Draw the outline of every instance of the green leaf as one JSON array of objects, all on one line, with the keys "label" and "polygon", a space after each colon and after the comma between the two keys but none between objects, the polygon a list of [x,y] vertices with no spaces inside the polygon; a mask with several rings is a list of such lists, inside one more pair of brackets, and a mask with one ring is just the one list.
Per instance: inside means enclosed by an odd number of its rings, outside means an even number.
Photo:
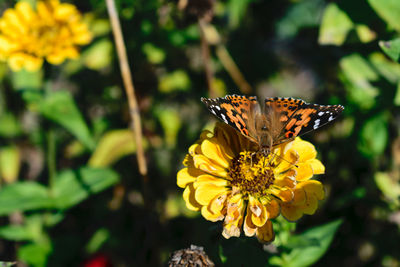
[{"label": "green leaf", "polygon": [[148,61],[154,64],[158,64],[162,63],[165,59],[166,55],[164,51],[161,49],[150,43],[145,43],[144,45],[143,43],[142,50],[143,52],[146,56]]},{"label": "green leaf", "polygon": [[339,8],[335,3],[329,3],[324,12],[320,29],[319,33],[318,42],[324,45],[330,44],[337,45],[342,45],[345,41],[348,34],[354,27],[353,23],[346,13]]},{"label": "green leaf", "polygon": [[368,0],[368,1],[371,6],[376,12],[388,25],[392,27],[398,31],[400,31],[400,21],[399,17],[400,11],[400,1],[396,0]]},{"label": "green leaf", "polygon": [[18,251],[18,258],[26,263],[30,266],[37,267],[45,267],[47,262],[47,259],[50,254],[52,249],[50,244],[44,243],[46,244],[41,244],[35,243],[33,244],[27,244],[20,247]]},{"label": "green leaf", "polygon": [[176,91],[187,91],[190,87],[191,84],[190,79],[186,72],[183,70],[177,70],[175,71],[167,74],[161,77],[159,83],[159,91],[163,93],[170,93]]},{"label": "green leaf", "polygon": [[36,209],[47,208],[51,206],[51,199],[49,199],[48,194],[47,188],[42,185],[38,183],[34,182],[24,181],[26,182],[19,182],[5,186],[0,191],[0,215],[6,215],[16,211],[21,211],[32,210]]},{"label": "green leaf", "polygon": [[93,44],[81,54],[81,59],[84,65],[90,69],[97,70],[103,69],[111,64],[113,52],[113,45],[111,41],[107,38],[103,38]]},{"label": "green leaf", "polygon": [[88,254],[92,254],[98,251],[101,247],[110,237],[110,233],[107,229],[103,228],[102,228],[98,230],[97,230],[92,237],[86,246],[86,250]]},{"label": "green leaf", "polygon": [[227,8],[228,9],[229,19],[229,24],[231,28],[236,28],[239,24],[241,20],[244,16],[247,10],[247,6],[249,5],[252,0],[229,0]]},{"label": "green leaf", "polygon": [[25,226],[21,225],[9,225],[0,228],[0,237],[8,240],[17,241],[31,240],[32,236],[30,232]]},{"label": "green leaf", "polygon": [[394,99],[394,103],[396,106],[400,106],[400,81],[397,85],[396,93]]},{"label": "green leaf", "polygon": [[277,27],[277,35],[282,38],[294,37],[300,29],[307,27],[318,26],[321,19],[323,8],[323,1],[319,0],[310,0],[306,1],[299,1],[294,3],[290,6],[288,11],[286,15],[278,22]]},{"label": "green leaf", "polygon": [[76,170],[78,171],[68,170],[64,171],[59,174],[56,179],[53,192],[54,199],[52,203],[56,209],[65,209],[71,207],[81,202],[91,195],[104,190],[114,184],[118,181],[118,174],[110,169],[90,168],[87,167]]},{"label": "green leaf", "polygon": [[400,58],[400,38],[398,38],[393,40],[387,41],[381,41],[380,40],[379,45],[386,55],[388,55],[393,61],[398,62]]},{"label": "green leaf", "polygon": [[384,152],[389,138],[388,133],[388,129],[387,120],[385,114],[381,113],[373,117],[367,121],[364,125],[361,130],[359,139],[358,144],[358,149],[367,157],[372,157],[380,155]]},{"label": "green leaf", "polygon": [[292,238],[290,238],[288,242],[297,242],[297,245],[303,244],[302,245],[293,249],[288,253],[283,253],[280,260],[271,258],[270,263],[278,264],[282,266],[289,267],[298,267],[309,266],[313,264],[319,260],[324,254],[327,250],[333,239],[334,235],[343,221],[337,220],[326,224],[310,229],[301,234],[297,235]]},{"label": "green leaf", "polygon": [[84,120],[72,97],[70,93],[66,91],[59,91],[55,92],[50,92],[43,100],[40,104],[40,111],[42,115],[51,120],[59,124],[65,128],[76,137],[85,145],[90,149],[94,149],[94,141]]},{"label": "green leaf", "polygon": [[5,181],[8,183],[14,182],[17,179],[20,168],[21,161],[21,157],[19,149],[15,146],[7,146],[9,147],[4,147],[0,149],[0,177]]},{"label": "green leaf", "polygon": [[136,146],[133,133],[130,129],[123,129],[121,130],[113,130],[108,132],[103,135],[99,141],[97,146],[89,161],[88,165],[92,167],[105,167],[111,165],[123,157],[127,155],[132,154],[136,151]]},{"label": "green leaf", "polygon": [[373,86],[371,82],[379,80],[379,75],[375,71],[370,65],[368,61],[363,58],[360,54],[355,53],[342,58],[339,63],[342,70],[342,75],[341,77],[345,84],[349,99],[361,108],[364,109],[368,109],[374,106],[375,102],[375,97],[379,94],[379,89]]},{"label": "green leaf", "polygon": [[160,108],[156,110],[157,117],[159,118],[161,124],[164,131],[166,144],[170,147],[174,147],[176,143],[179,130],[180,130],[182,122],[181,121],[181,117],[179,113],[176,109],[165,107],[160,107]]},{"label": "green leaf", "polygon": [[379,73],[381,75],[392,84],[397,84],[400,80],[400,64],[394,62],[390,60],[382,53],[378,52],[374,52],[369,56],[369,60],[370,62],[375,68]]},{"label": "green leaf", "polygon": [[398,207],[400,204],[400,185],[398,180],[393,177],[391,177],[389,173],[381,172],[376,172],[374,178],[375,182],[384,195],[388,200],[389,203],[395,207]]},{"label": "green leaf", "polygon": [[22,131],[21,126],[19,122],[15,116],[11,113],[2,113],[0,116],[0,136],[9,138],[11,137],[15,137],[21,134]]},{"label": "green leaf", "polygon": [[17,90],[38,90],[42,88],[43,86],[43,72],[41,68],[39,71],[33,72],[23,70],[16,72],[12,72],[12,81],[13,87]]}]

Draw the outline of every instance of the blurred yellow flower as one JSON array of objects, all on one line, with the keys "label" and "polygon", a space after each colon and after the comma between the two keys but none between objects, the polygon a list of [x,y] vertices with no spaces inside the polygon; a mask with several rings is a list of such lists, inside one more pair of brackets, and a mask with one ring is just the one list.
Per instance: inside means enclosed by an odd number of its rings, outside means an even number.
[{"label": "blurred yellow flower", "polygon": [[91,41],[92,36],[88,29],[87,25],[83,23],[81,15],[74,5],[65,3],[61,3],[57,0],[38,1],[35,11],[29,3],[21,1],[16,4],[14,8],[7,9],[0,19],[0,60],[7,61],[12,70],[17,71],[23,68],[29,71],[34,71],[40,69],[45,58],[50,64],[61,64],[64,60],[77,58],[79,56],[78,45],[83,45],[87,44]]},{"label": "blurred yellow flower", "polygon": [[325,169],[320,161],[316,159],[316,150],[312,144],[299,138],[285,144],[275,147],[268,157],[261,153],[255,153],[258,147],[225,123],[217,123],[214,132],[204,131],[197,142],[189,148],[189,152],[184,161],[185,167],[177,173],[177,183],[179,187],[185,188],[183,195],[187,208],[196,211],[200,210],[203,217],[211,221],[223,220],[223,237],[228,238],[241,235],[242,229],[246,236],[256,236],[262,242],[270,242],[275,238],[271,220],[282,214],[288,221],[296,221],[304,214],[313,214],[318,206],[318,200],[324,199],[324,190],[322,184],[318,181],[311,179],[314,174],[323,174]]}]

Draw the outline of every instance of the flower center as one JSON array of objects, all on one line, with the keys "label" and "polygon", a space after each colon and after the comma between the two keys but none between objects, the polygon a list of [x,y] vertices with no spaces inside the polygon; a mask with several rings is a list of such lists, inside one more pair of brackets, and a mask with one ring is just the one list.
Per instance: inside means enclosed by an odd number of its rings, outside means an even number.
[{"label": "flower center", "polygon": [[237,187],[243,195],[251,195],[256,197],[260,197],[266,195],[266,192],[273,183],[275,179],[272,167],[269,163],[270,159],[270,156],[266,156],[262,153],[255,153],[251,151],[247,151],[245,152],[241,152],[238,157],[232,160],[231,165],[229,169],[229,176],[232,178],[231,183],[233,187]]}]

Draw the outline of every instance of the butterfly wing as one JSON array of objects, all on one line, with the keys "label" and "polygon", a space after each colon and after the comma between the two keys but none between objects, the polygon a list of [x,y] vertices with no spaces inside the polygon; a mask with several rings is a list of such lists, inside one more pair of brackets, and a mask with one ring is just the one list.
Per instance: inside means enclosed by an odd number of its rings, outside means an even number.
[{"label": "butterfly wing", "polygon": [[207,107],[211,112],[225,123],[231,126],[242,134],[250,139],[250,140],[255,141],[255,140],[251,135],[247,126],[247,122],[254,112],[255,112],[259,109],[259,105],[255,96],[246,96],[232,95],[228,95],[223,98],[217,98],[213,99],[207,98],[201,98],[201,100]]},{"label": "butterfly wing", "polygon": [[274,145],[286,142],[296,137],[317,129],[335,119],[343,111],[344,107],[340,105],[322,105],[306,103],[306,102],[300,99],[286,98],[266,98],[265,103],[266,107],[270,107],[274,112],[278,113],[282,126],[278,134],[274,138]]}]

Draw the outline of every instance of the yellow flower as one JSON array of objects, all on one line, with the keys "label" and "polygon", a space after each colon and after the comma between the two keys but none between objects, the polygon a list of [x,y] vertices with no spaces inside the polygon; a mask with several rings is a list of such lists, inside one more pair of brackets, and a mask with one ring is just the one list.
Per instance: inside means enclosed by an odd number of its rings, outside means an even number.
[{"label": "yellow flower", "polygon": [[204,131],[197,142],[189,148],[189,152],[184,161],[185,167],[177,173],[177,183],[179,187],[184,188],[183,197],[188,208],[195,211],[201,211],[202,216],[208,220],[213,221],[223,220],[223,237],[228,238],[241,235],[242,230],[246,236],[256,236],[261,242],[269,242],[275,239],[271,220],[282,214],[288,220],[293,221],[297,220],[304,214],[313,214],[318,206],[318,200],[324,199],[324,192],[322,184],[318,181],[311,179],[314,174],[324,174],[324,167],[320,161],[316,159],[316,150],[312,144],[299,138],[274,148],[270,154],[257,153],[257,145],[251,142],[228,125],[218,122],[213,132]]},{"label": "yellow flower", "polygon": [[28,2],[21,1],[16,4],[14,8],[7,9],[0,19],[0,60],[7,61],[12,70],[17,71],[23,68],[29,71],[34,71],[40,69],[45,58],[50,64],[61,64],[64,60],[77,58],[79,56],[78,45],[83,45],[87,44],[91,41],[92,36],[88,29],[87,25],[83,23],[81,15],[74,5],[65,3],[61,3],[57,0],[50,0],[46,1],[39,1],[35,11]]}]

